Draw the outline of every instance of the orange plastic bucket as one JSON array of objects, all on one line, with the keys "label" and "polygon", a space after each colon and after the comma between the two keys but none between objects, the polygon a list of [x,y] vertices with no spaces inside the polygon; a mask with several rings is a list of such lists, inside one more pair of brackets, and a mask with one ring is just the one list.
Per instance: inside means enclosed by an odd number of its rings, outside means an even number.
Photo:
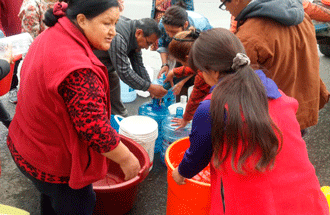
[{"label": "orange plastic bucket", "polygon": [[208,215],[210,211],[211,201],[211,197],[210,184],[198,181],[191,179],[187,179],[185,185],[177,185],[172,176],[172,172],[178,165],[181,161],[183,157],[185,152],[190,146],[189,137],[187,137],[178,140],[171,144],[168,148],[165,155],[165,161],[168,169],[167,170],[168,193],[167,196],[167,209],[166,214],[169,215]]},{"label": "orange plastic bucket", "polygon": [[1,80],[0,81],[0,96],[4,95],[9,92],[11,86],[13,74],[14,69],[15,65],[15,62],[23,57],[21,56],[23,55],[19,55],[15,57],[14,58],[13,62],[10,66],[10,71],[8,75]]}]

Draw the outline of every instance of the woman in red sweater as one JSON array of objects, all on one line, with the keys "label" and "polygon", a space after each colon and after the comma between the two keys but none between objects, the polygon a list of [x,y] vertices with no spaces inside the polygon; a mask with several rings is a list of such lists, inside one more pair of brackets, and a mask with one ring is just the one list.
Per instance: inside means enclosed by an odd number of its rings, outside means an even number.
[{"label": "woman in red sweater", "polygon": [[[226,29],[218,28],[202,33],[194,43],[189,56],[190,67],[201,70],[206,83],[212,86],[211,93],[199,106],[194,115],[190,137],[190,146],[179,166],[173,172],[173,178],[179,184],[185,184],[185,178],[191,178],[211,162],[211,209],[210,214],[219,215],[223,214],[230,215],[252,215],[256,214],[265,215],[275,214],[280,215],[294,214],[299,215],[325,215],[330,213],[326,198],[322,192],[313,166],[309,160],[305,143],[301,136],[300,127],[295,115],[298,108],[298,102],[293,98],[287,96],[277,88],[275,82],[265,76],[261,70],[254,71],[250,66],[250,60],[246,55],[242,44],[236,36]],[[221,190],[221,184],[223,184],[223,197]]]},{"label": "woman in red sweater", "polygon": [[187,81],[195,75],[193,89],[190,96],[182,119],[176,118],[175,117],[172,121],[176,123],[174,125],[179,127],[177,129],[184,127],[191,121],[196,110],[199,104],[205,97],[209,93],[210,87],[204,80],[202,74],[198,69],[197,73],[188,66],[188,56],[191,48],[195,40],[198,36],[200,32],[196,32],[196,29],[192,28],[191,30],[181,32],[174,36],[172,40],[169,45],[169,53],[174,56],[175,59],[183,65],[183,66],[174,69],[168,73],[164,82],[171,82],[171,85],[173,85],[173,77],[180,78],[187,77],[178,83],[173,87],[173,91],[175,95],[178,95],[186,82]]},{"label": "woman in red sweater", "polygon": [[119,9],[117,0],[95,0],[91,1],[79,0],[70,0],[68,4],[61,2],[55,3],[54,8],[46,12],[44,21],[49,28],[37,37],[31,45],[22,66],[20,89],[18,93],[18,104],[16,108],[16,113],[9,128],[7,144],[15,162],[24,175],[29,178],[41,193],[41,214],[92,214],[96,199],[92,183],[104,178],[107,172],[107,158],[119,164],[123,171],[127,180],[136,176],[140,169],[139,161],[120,140],[118,133],[110,126],[110,96],[108,76],[106,68],[93,53],[93,49],[109,50],[111,41],[116,34],[115,25],[119,17]]}]

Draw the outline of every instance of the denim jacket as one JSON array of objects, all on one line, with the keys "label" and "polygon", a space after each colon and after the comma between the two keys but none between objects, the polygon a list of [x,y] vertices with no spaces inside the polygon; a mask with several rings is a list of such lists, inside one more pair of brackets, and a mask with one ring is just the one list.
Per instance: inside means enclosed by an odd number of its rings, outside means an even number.
[{"label": "denim jacket", "polygon": [[[205,31],[213,28],[209,22],[207,18],[200,14],[192,11],[187,11],[188,15],[188,23],[189,21],[188,29],[191,25],[192,26],[201,31]],[[156,50],[160,53],[168,52],[167,48],[172,39],[170,38],[166,32],[163,24],[161,19],[159,23],[159,27],[162,33],[160,39],[159,37],[158,44],[159,48]]]}]

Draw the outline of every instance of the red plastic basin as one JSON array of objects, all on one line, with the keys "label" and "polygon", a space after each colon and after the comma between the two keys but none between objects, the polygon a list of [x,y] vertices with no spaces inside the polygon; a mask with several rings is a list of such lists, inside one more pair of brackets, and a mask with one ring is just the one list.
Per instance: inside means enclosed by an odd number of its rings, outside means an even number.
[{"label": "red plastic basin", "polygon": [[116,215],[120,215],[124,214],[128,212],[132,209],[137,193],[138,189],[138,185],[145,179],[149,172],[150,162],[148,154],[144,149],[144,148],[134,141],[124,136],[120,135],[122,141],[129,149],[140,161],[141,169],[138,175],[134,178],[128,181],[124,181],[124,175],[118,164],[108,159],[108,175],[102,180],[93,183],[93,188],[96,194],[96,203],[93,214],[97,215],[106,214]]},{"label": "red plastic basin", "polygon": [[13,74],[15,63],[17,61],[21,59],[22,57],[22,55],[17,55],[16,57],[15,55],[13,62],[10,66],[10,71],[8,75],[6,76],[1,80],[0,81],[0,96],[4,95],[9,92],[11,86]]}]

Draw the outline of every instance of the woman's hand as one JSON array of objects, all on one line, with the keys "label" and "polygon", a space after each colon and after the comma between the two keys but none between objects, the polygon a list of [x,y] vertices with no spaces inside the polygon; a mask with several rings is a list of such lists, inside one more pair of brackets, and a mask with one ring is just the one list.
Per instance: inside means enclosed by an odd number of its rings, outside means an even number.
[{"label": "woman's hand", "polygon": [[174,169],[172,173],[172,176],[174,180],[178,185],[182,185],[186,184],[185,179],[183,176],[182,177],[178,171],[178,167]]},{"label": "woman's hand", "polygon": [[169,66],[167,65],[163,65],[165,66],[162,66],[161,70],[160,70],[157,78],[159,79],[162,75],[164,73],[165,73],[165,77],[169,71]]},{"label": "woman's hand", "polygon": [[181,81],[174,86],[172,90],[174,95],[179,95],[185,83],[183,79],[182,81]]},{"label": "woman's hand", "polygon": [[177,130],[181,128],[183,128],[190,122],[180,118],[174,118],[170,121],[175,123],[170,125],[173,126],[179,126],[174,130]]},{"label": "woman's hand", "polygon": [[127,159],[120,163],[120,166],[125,176],[125,180],[129,180],[133,178],[138,175],[139,172],[141,168],[139,161],[134,154],[130,152],[130,155]]},{"label": "woman's hand", "polygon": [[174,72],[174,70],[172,70],[168,72],[164,81],[164,84],[166,82],[170,82],[172,88],[174,86],[173,79],[175,75]]},{"label": "woman's hand", "polygon": [[138,175],[139,172],[141,168],[140,164],[138,160],[135,156],[127,147],[127,146],[120,141],[116,148],[106,153],[102,153],[102,155],[115,162],[115,163],[119,164],[125,176],[125,180],[128,180],[133,178]]}]

